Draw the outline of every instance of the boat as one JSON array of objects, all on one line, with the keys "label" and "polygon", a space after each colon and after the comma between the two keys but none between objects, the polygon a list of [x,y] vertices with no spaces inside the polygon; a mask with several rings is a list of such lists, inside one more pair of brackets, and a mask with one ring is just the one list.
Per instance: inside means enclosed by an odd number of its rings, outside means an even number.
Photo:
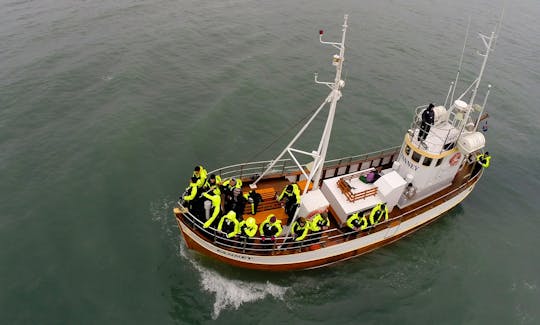
[{"label": "boat", "polygon": [[[337,104],[341,97],[345,83],[342,78],[348,17],[345,14],[340,42],[323,41],[323,30],[319,35],[319,41],[338,50],[331,62],[337,71],[332,82],[320,81],[315,73],[315,83],[330,87],[330,93],[280,153],[273,160],[247,162],[227,166],[208,171],[205,176],[197,172],[193,182],[215,175],[222,184],[214,185],[209,189],[195,185],[199,208],[185,195],[180,197],[173,210],[180,231],[188,248],[220,261],[242,268],[270,271],[286,271],[319,268],[359,256],[396,241],[435,221],[466,198],[480,180],[490,160],[485,149],[486,141],[482,129],[488,115],[485,108],[491,85],[487,87],[482,104],[476,104],[477,95],[489,54],[493,50],[496,30],[488,36],[479,33],[485,49],[479,75],[460,96],[454,97],[459,75],[451,82],[442,105],[422,105],[415,108],[410,127],[404,135],[401,145],[380,151],[334,159],[326,159]],[[260,200],[248,202],[236,217],[238,222],[248,219],[256,222],[256,233],[251,236],[223,231],[218,222],[228,218],[223,202],[232,198],[221,191],[226,183],[240,195],[256,194]],[[317,149],[298,149],[297,144],[316,117],[323,112],[328,114]],[[259,225],[274,221],[281,224],[282,231],[269,239]],[[211,201],[207,200],[209,190],[221,199],[212,211]],[[311,223],[312,229],[298,235],[298,224]],[[283,194],[294,202],[283,208]],[[321,227],[313,227],[314,217],[324,221]],[[425,111],[431,111],[431,117],[424,118]],[[208,221],[216,212],[216,221]],[[460,65],[465,51],[464,44]]]}]

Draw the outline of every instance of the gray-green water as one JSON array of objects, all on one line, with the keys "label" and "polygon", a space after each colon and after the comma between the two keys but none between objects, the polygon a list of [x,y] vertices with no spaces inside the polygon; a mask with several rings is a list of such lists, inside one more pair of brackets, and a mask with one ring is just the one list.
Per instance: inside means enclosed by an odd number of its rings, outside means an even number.
[{"label": "gray-green water", "polygon": [[[540,324],[540,286],[539,150],[540,4],[537,0],[508,1],[503,26],[484,80],[494,85],[487,109],[489,113],[488,149],[493,156],[492,165],[469,198],[436,223],[395,244],[359,258],[326,269],[278,275],[239,270],[193,254],[182,244],[171,210],[194,165],[201,162],[210,169],[247,160],[320,104],[329,89],[312,83],[312,72],[319,71],[320,79],[330,79],[332,49],[318,44],[318,30],[324,28],[328,40],[339,36],[343,13],[350,14],[346,68],[347,84],[337,112],[330,157],[373,151],[400,144],[416,105],[444,101],[449,82],[454,79],[469,14],[472,18],[468,54],[482,48],[475,32],[489,33],[495,26],[503,1],[426,0],[402,1],[194,1],[178,0],[134,1],[1,0],[0,9],[0,323],[5,324],[250,323],[393,324]],[[462,74],[469,81],[479,68],[480,58],[467,55]],[[285,137],[260,158],[271,158],[285,143]]]}]

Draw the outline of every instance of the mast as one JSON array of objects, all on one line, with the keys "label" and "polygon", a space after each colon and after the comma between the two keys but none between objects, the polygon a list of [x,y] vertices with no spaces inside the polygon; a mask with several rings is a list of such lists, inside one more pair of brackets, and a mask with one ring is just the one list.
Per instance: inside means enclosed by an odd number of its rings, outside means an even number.
[{"label": "mast", "polygon": [[469,104],[471,107],[474,103],[474,101],[480,84],[490,51],[492,50],[492,45],[493,41],[495,38],[495,32],[492,32],[489,38],[488,36],[481,34],[479,34],[479,36],[482,40],[486,48],[486,53],[482,53],[478,52],[478,56],[479,55],[485,58],[484,59],[474,88],[472,94]]},{"label": "mast", "polygon": [[[483,53],[477,51],[477,54],[483,57],[482,65],[478,76],[471,86],[474,84],[471,97],[468,106],[470,107],[467,111],[463,120],[464,122],[461,128],[460,134],[462,133],[466,123],[471,115],[472,110],[479,86],[482,79],[483,75],[487,62],[490,53],[493,49],[493,43],[497,36],[494,30],[489,37],[483,34],[479,33],[479,36],[483,42],[483,43],[487,52]],[[479,120],[480,116],[479,117],[475,124],[475,130],[478,125]],[[486,101],[489,94],[489,90],[484,101],[484,106]]]},{"label": "mast", "polygon": [[[326,42],[322,40],[323,31],[319,30],[319,39],[321,43],[331,45],[339,50],[339,54],[333,56],[332,64],[336,67],[336,74],[333,82],[322,82],[317,79],[317,72],[315,75],[315,82],[319,84],[323,84],[332,89],[330,93],[311,117],[295,136],[277,157],[269,163],[265,170],[250,186],[253,189],[257,188],[257,184],[275,165],[287,152],[289,154],[308,182],[313,182],[313,189],[317,189],[322,173],[326,156],[334,118],[337,102],[341,97],[341,93],[340,89],[344,87],[345,83],[341,78],[345,48],[344,46],[347,26],[348,15],[344,15],[344,19],[341,42]],[[320,113],[327,103],[330,103],[330,107],[324,130],[317,150],[309,152],[293,148],[293,146],[296,142],[304,133],[318,114]],[[308,172],[304,166],[302,166],[294,154],[301,154],[313,157],[313,165]],[[304,193],[308,190],[309,186],[305,186]]]},{"label": "mast", "polygon": [[342,32],[342,38],[340,43],[326,42],[322,41],[322,30],[320,34],[320,42],[323,44],[329,44],[340,50],[339,55],[334,55],[333,63],[336,67],[336,74],[333,83],[326,83],[332,90],[330,108],[324,131],[323,132],[318,151],[320,156],[315,158],[314,163],[315,167],[313,181],[313,189],[318,189],[326,157],[329,141],[331,134],[335,113],[337,102],[341,97],[341,92],[340,90],[345,84],[341,78],[343,63],[344,62],[345,42],[346,33],[348,25],[347,26],[348,15],[344,15],[344,22]]}]

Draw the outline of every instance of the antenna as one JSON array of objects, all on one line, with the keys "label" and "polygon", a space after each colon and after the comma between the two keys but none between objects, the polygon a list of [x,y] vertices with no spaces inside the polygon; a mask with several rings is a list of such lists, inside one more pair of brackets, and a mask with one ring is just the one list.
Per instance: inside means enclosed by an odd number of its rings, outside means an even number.
[{"label": "antenna", "polygon": [[[324,101],[301,129],[278,156],[268,164],[265,170],[250,186],[252,189],[257,188],[257,184],[273,167],[287,152],[307,180],[307,184],[313,182],[313,189],[317,189],[322,172],[332,127],[337,102],[341,97],[340,89],[344,87],[345,83],[341,78],[342,66],[343,66],[345,46],[344,47],[348,16],[349,15],[345,15],[343,25],[341,42],[327,42],[322,40],[323,30],[319,30],[319,39],[322,44],[327,44],[339,49],[339,54],[333,55],[332,63],[336,68],[336,74],[334,82],[322,82],[318,80],[318,76],[316,73],[314,79],[316,83],[325,85],[332,89],[330,93]],[[327,103],[331,103],[325,127],[321,139],[318,150],[310,152],[299,150],[292,147]],[[303,166],[299,162],[294,155],[295,153],[310,156],[314,159],[312,168],[308,170]],[[309,186],[306,186],[303,195],[307,192]]]},{"label": "antenna", "polygon": [[454,95],[455,91],[458,81],[462,65],[464,54],[466,47],[470,26],[471,20],[471,16],[469,16],[468,21],[463,47],[460,59],[458,66],[458,70],[456,76],[456,78],[453,84],[452,94],[451,95],[450,106],[454,101]]},{"label": "antenna", "polygon": [[[500,15],[498,24],[495,31],[497,36],[500,35],[500,31],[502,26],[502,23],[504,16],[506,4],[506,1],[504,1],[503,8]],[[493,46],[493,48],[494,50],[497,42],[498,37],[497,37]]]}]

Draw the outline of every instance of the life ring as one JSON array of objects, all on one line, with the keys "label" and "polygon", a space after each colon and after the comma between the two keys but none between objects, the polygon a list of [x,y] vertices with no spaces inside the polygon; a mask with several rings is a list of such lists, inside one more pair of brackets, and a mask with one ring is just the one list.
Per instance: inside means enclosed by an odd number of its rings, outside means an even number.
[{"label": "life ring", "polygon": [[455,166],[459,161],[461,157],[461,153],[460,152],[456,152],[450,159],[449,163],[451,166]]}]

